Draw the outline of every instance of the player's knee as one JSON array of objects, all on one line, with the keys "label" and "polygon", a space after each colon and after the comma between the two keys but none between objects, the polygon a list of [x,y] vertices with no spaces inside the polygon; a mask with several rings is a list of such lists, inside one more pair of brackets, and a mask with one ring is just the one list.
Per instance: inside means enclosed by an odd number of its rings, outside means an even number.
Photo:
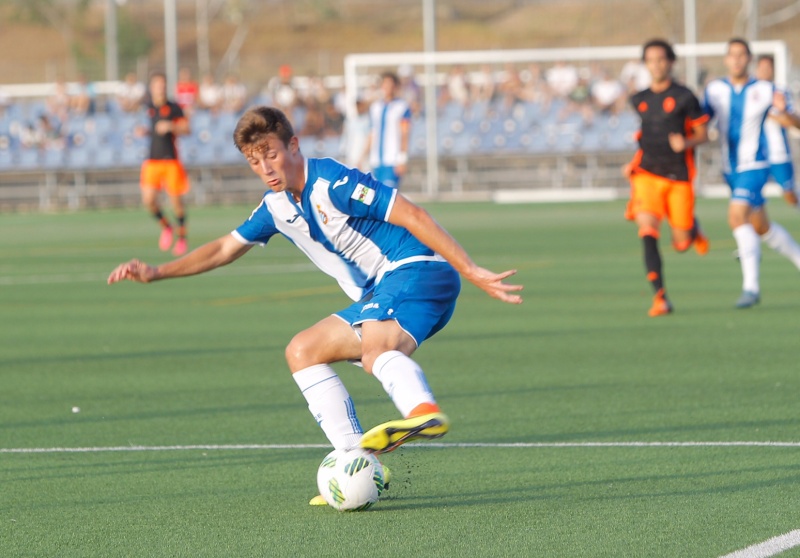
[{"label": "player's knee", "polygon": [[285,357],[289,365],[291,370],[298,370],[316,363],[314,356],[314,344],[305,332],[300,332],[294,336],[285,349]]}]

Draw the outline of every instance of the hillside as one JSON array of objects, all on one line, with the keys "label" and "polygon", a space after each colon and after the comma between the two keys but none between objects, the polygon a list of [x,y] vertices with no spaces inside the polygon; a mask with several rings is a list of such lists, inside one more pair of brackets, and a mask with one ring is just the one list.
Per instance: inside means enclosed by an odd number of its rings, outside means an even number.
[{"label": "hillside", "polygon": [[[291,64],[299,74],[341,74],[344,55],[354,52],[422,51],[422,0],[373,1],[369,0],[274,0],[228,2],[229,6],[243,5],[247,10],[239,14],[226,7],[215,14],[209,30],[211,62],[220,75],[226,70],[220,64],[235,32],[237,15],[247,22],[247,32],[234,69],[250,87],[260,87],[283,64]],[[501,0],[489,3],[475,0],[439,0],[437,4],[437,37],[439,50],[535,48],[637,44],[655,35],[681,42],[683,35],[682,0]],[[0,50],[15,53],[0,60],[1,83],[49,82],[59,73],[72,80],[81,69],[93,79],[104,79],[103,28],[103,1],[96,0],[89,12],[77,20],[78,30],[73,29],[81,54],[78,63],[71,62],[69,52],[74,51],[63,34],[53,28],[14,19],[10,7],[0,7]],[[121,14],[152,42],[152,47],[138,65],[134,60],[121,60],[121,71],[140,70],[163,66],[163,2],[154,0],[130,0],[120,8]],[[735,33],[741,0],[706,0],[698,2],[697,25],[700,42],[723,41]],[[198,70],[195,0],[179,0],[179,64]],[[800,58],[800,36],[793,32],[800,24],[800,15],[762,30],[760,38],[787,40],[796,60]],[[787,4],[783,0],[761,0],[761,14],[771,14]]]}]

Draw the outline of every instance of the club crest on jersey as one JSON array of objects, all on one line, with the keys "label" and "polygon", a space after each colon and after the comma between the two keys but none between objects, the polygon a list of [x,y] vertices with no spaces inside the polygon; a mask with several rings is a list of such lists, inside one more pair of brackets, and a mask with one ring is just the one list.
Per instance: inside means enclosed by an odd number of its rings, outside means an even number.
[{"label": "club crest on jersey", "polygon": [[328,218],[327,214],[323,211],[319,203],[316,207],[321,220],[322,224],[326,225],[328,222]]},{"label": "club crest on jersey", "polygon": [[676,102],[674,98],[672,97],[666,97],[663,102],[663,109],[666,113],[670,113],[674,110],[676,106]]},{"label": "club crest on jersey", "polygon": [[361,184],[358,184],[351,196],[351,199],[362,203],[366,205],[370,205],[374,199],[375,195],[375,190]]}]

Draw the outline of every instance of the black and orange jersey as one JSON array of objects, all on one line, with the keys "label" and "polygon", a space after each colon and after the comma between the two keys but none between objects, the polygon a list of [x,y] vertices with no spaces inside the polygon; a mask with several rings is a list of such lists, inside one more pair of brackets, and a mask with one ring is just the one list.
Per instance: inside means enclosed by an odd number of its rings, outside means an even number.
[{"label": "black and orange jersey", "polygon": [[694,154],[692,148],[680,153],[675,153],[669,143],[669,133],[679,133],[691,138],[694,127],[706,123],[710,118],[704,113],[696,96],[685,86],[672,82],[666,90],[656,93],[650,89],[642,90],[631,97],[631,104],[641,118],[641,128],[638,138],[640,149],[634,160],[634,166],[669,179],[681,181],[691,181],[694,175]]},{"label": "black and orange jersey", "polygon": [[149,155],[148,159],[163,160],[178,160],[178,152],[176,142],[176,136],[172,133],[161,135],[157,134],[155,130],[157,122],[164,120],[177,121],[185,119],[184,112],[177,103],[168,100],[166,103],[157,107],[151,103],[147,105],[147,110],[151,123],[151,128],[150,133],[151,139]]}]

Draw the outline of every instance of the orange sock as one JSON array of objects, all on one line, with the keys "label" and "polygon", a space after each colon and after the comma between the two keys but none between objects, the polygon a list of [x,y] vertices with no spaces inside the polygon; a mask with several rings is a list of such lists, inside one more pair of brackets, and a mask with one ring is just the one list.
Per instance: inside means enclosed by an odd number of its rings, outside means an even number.
[{"label": "orange sock", "polygon": [[406,418],[411,418],[421,416],[427,414],[442,412],[440,408],[436,403],[427,403],[422,403],[413,408],[412,410]]}]

